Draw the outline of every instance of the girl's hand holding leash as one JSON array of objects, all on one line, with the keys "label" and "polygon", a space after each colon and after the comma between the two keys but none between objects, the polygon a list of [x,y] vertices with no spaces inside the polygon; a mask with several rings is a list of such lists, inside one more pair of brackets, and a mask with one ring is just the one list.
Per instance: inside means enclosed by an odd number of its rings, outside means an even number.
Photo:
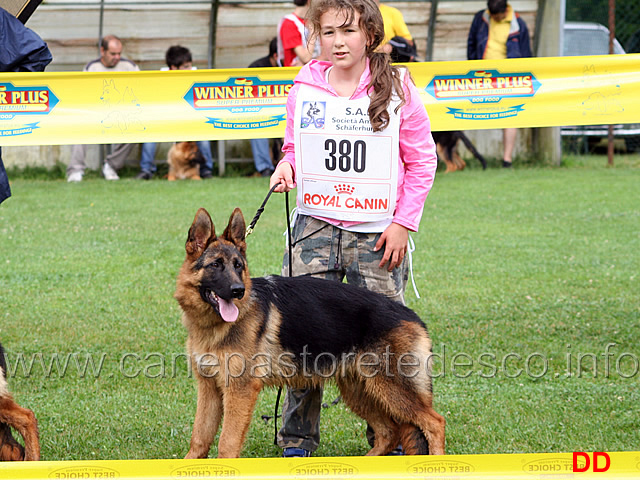
[{"label": "girl's hand holding leash", "polygon": [[388,261],[389,262],[388,271],[390,272],[402,263],[407,251],[408,239],[408,229],[405,227],[396,223],[392,223],[382,234],[374,247],[374,251],[378,251],[384,246],[385,249],[383,257],[379,265],[382,269]]},{"label": "girl's hand holding leash", "polygon": [[273,191],[281,193],[287,192],[291,190],[295,187],[295,183],[293,177],[293,170],[291,166],[288,162],[282,162],[276,168],[270,179],[270,188],[277,184],[280,184]]}]

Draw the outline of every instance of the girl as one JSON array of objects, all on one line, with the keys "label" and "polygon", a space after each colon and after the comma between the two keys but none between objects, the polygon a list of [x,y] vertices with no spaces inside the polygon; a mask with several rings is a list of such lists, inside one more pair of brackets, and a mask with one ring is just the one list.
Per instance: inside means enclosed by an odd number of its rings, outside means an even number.
[{"label": "girl", "polygon": [[[289,93],[287,104],[287,121],[282,159],[271,178],[271,186],[277,185],[275,192],[286,192],[297,186],[297,218],[292,232],[293,256],[289,260],[286,255],[284,273],[290,260],[295,275],[312,275],[350,283],[374,290],[403,303],[407,279],[406,258],[409,230],[417,232],[426,197],[433,183],[437,162],[435,147],[430,131],[430,122],[417,89],[405,69],[391,65],[389,55],[378,50],[384,37],[383,19],[374,0],[313,0],[306,19],[312,30],[311,42],[319,37],[324,61],[313,60],[301,69]],[[278,444],[285,449],[284,456],[309,456],[319,445],[319,419],[322,390],[289,390],[283,408],[283,426],[278,436]]]}]

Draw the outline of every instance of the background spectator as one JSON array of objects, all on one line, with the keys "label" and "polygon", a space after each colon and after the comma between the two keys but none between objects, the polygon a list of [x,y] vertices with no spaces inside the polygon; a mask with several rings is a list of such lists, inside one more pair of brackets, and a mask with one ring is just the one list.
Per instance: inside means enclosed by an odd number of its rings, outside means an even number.
[{"label": "background spectator", "polygon": [[307,41],[309,36],[305,24],[305,17],[309,7],[309,0],[294,0],[295,8],[293,13],[287,15],[280,20],[277,29],[277,45],[278,59],[281,66],[299,66],[308,63],[314,56],[313,51],[309,50]]},{"label": "background spectator", "polygon": [[[100,43],[100,58],[89,62],[82,71],[89,72],[139,71],[138,66],[130,60],[121,57],[123,46],[120,39],[114,35],[106,35]],[[106,157],[102,170],[105,180],[119,180],[117,172],[122,167],[134,144],[112,144],[110,153]],[[70,162],[67,169],[67,181],[72,182],[82,181],[86,167],[86,162],[85,164],[87,145],[73,145]]]},{"label": "background spectator", "polygon": [[415,44],[403,17],[402,13],[396,8],[382,3],[378,0],[376,2],[382,15],[384,24],[384,30],[385,36],[381,46],[382,50],[386,53],[391,53],[391,47],[388,45],[392,38],[397,37],[402,37],[407,41],[409,45],[415,48]]},{"label": "background spectator", "polygon": [[403,37],[395,36],[388,43],[391,47],[390,55],[393,63],[397,63],[418,62],[417,53],[414,45]]},{"label": "background spectator", "polygon": [[[269,144],[269,139],[265,138],[251,139],[251,145],[255,168],[263,177],[270,177],[274,170],[273,162],[270,151]],[[268,55],[260,58],[251,63],[248,68],[278,67],[277,37],[275,37],[270,41]]]},{"label": "background spectator", "polygon": [[[467,56],[468,60],[519,58],[532,56],[529,33],[527,25],[505,0],[488,0],[488,9],[477,12],[471,25],[468,37]],[[512,155],[516,140],[517,128],[508,128],[503,130],[503,158],[502,167],[507,168],[512,167]]]},{"label": "background spectator", "polygon": [[[192,54],[188,48],[177,45],[169,47],[165,54],[165,61],[167,65],[160,70],[192,70],[197,68],[193,66]],[[155,155],[157,148],[157,143],[152,142],[142,144],[140,167],[141,171],[135,178],[140,179],[149,180],[157,170],[155,163]],[[204,179],[212,177],[213,165],[213,160],[210,142],[208,140],[195,142],[204,161],[200,166],[200,177]]]}]

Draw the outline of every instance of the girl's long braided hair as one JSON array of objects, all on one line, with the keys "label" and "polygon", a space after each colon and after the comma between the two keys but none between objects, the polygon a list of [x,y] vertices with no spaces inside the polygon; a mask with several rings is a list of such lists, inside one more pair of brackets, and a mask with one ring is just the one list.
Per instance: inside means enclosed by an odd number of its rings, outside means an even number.
[{"label": "girl's long braided hair", "polygon": [[371,100],[368,112],[373,131],[377,132],[385,129],[389,122],[389,116],[388,107],[395,94],[401,101],[394,111],[397,112],[406,102],[400,69],[392,64],[390,55],[377,50],[384,38],[384,24],[378,5],[372,0],[311,0],[311,5],[306,18],[312,32],[309,41],[314,43],[320,32],[320,20],[322,15],[331,9],[344,14],[346,20],[345,24],[350,24],[353,20],[356,12],[360,15],[359,22],[359,27],[367,35],[368,42],[366,53],[370,61],[371,81],[367,88]]}]

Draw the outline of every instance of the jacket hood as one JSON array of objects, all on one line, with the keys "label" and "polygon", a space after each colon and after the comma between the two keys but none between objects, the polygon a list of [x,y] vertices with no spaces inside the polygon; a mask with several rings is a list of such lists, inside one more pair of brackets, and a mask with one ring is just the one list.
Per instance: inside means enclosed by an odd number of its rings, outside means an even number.
[{"label": "jacket hood", "polygon": [[[323,89],[337,96],[337,94],[331,85],[326,81],[326,71],[332,66],[331,62],[325,61],[320,61],[314,59],[302,67],[295,78],[294,82],[308,85]],[[356,98],[364,94],[371,79],[369,64],[369,59],[367,59],[364,71],[361,76],[359,84],[351,98]]]}]

